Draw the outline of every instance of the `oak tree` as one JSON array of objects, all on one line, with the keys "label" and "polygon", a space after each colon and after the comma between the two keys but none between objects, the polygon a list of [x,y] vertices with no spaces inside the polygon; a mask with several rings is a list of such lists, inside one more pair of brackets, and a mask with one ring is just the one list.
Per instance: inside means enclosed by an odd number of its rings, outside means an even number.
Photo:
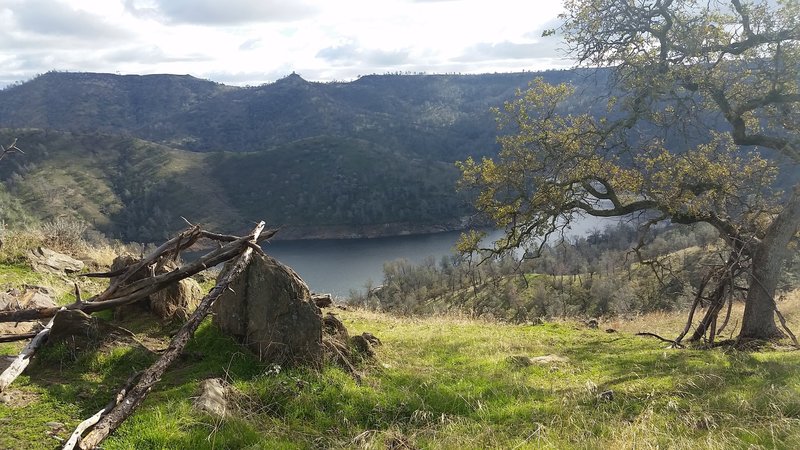
[{"label": "oak tree", "polygon": [[[507,232],[493,249],[499,252],[534,242],[569,225],[575,214],[609,217],[643,214],[646,228],[662,221],[686,224],[705,222],[715,226],[727,245],[731,257],[706,282],[710,287],[694,303],[708,297],[713,302],[694,335],[695,339],[710,331],[712,339],[723,301],[738,290],[735,277],[749,281],[739,338],[771,338],[782,335],[775,321],[775,294],[784,261],[796,245],[800,213],[800,186],[797,175],[800,158],[800,0],[755,1],[741,0],[567,0],[561,28],[570,53],[585,67],[604,67],[611,71],[607,91],[576,94],[569,85],[549,85],[538,79],[497,113],[501,129],[507,131],[498,138],[502,150],[495,159],[462,161],[462,185],[478,189],[476,206]],[[603,101],[603,115],[582,103],[592,96]],[[776,178],[793,179],[794,186],[782,192],[775,183]],[[477,234],[464,240],[465,247],[477,245]]]}]

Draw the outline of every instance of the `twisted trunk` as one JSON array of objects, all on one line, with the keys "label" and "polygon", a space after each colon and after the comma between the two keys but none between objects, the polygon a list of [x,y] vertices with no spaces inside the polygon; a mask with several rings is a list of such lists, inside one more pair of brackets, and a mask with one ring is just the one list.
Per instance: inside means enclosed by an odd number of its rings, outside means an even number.
[{"label": "twisted trunk", "polygon": [[785,208],[777,215],[760,243],[754,248],[749,292],[746,301],[739,339],[769,339],[783,336],[775,321],[775,293],[781,274],[782,267],[789,254],[788,244],[797,232],[800,225],[800,183],[795,188]]}]

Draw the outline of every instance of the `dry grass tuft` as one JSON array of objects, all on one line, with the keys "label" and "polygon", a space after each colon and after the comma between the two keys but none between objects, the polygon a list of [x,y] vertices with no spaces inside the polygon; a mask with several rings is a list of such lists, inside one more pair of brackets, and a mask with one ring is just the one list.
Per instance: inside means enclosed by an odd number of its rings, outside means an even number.
[{"label": "dry grass tuft", "polygon": [[[629,318],[617,318],[601,324],[600,328],[609,327],[625,333],[652,332],[671,339],[676,337],[685,326],[688,316],[688,311],[675,311],[665,312],[661,311],[639,315]],[[797,336],[800,329],[800,288],[779,295],[777,300],[778,308],[786,319],[788,325]],[[735,339],[744,309],[744,302],[736,302],[733,306],[730,323],[723,332],[719,339]],[[695,313],[694,322],[698,322],[706,310],[700,309]]]}]

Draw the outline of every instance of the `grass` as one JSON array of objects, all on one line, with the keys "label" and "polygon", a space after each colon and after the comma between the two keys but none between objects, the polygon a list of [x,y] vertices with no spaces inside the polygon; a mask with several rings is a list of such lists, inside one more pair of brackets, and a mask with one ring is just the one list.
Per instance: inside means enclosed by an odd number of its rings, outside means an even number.
[{"label": "grass", "polygon": [[[601,323],[600,330],[590,330],[580,323],[565,321],[531,325],[514,325],[449,316],[406,318],[358,310],[336,312],[353,334],[369,331],[383,340],[375,360],[360,361],[361,385],[338,367],[326,366],[320,370],[276,367],[259,361],[207,321],[200,328],[182,357],[156,386],[140,409],[103,446],[107,449],[372,448],[632,448],[773,448],[800,449],[800,352],[777,346],[746,353],[725,348],[673,350],[653,339],[633,336],[636,331],[651,331],[673,338],[683,325],[684,315],[659,313]],[[121,325],[135,333],[141,345],[113,345],[79,353],[64,344],[51,344],[38,353],[29,369],[3,394],[11,400],[0,403],[0,448],[53,449],[78,423],[104,406],[133,372],[151,365],[177,325],[162,324],[144,317],[133,317]],[[191,406],[201,380],[212,377],[223,377],[236,388],[231,415],[224,421],[197,411]],[[40,283],[68,292],[69,284],[64,279],[39,279],[21,264],[0,264],[0,276],[7,284]],[[800,292],[788,293],[779,304],[795,331],[800,327]],[[552,355],[563,357],[565,361],[525,366],[514,363],[513,357]],[[0,355],[16,355],[22,344],[0,344]],[[109,321],[112,315],[106,312],[98,316]],[[602,331],[613,326],[615,334]]]},{"label": "grass", "polygon": [[[427,448],[798,448],[800,441],[800,352],[772,350],[750,353],[727,350],[671,350],[656,341],[623,333],[609,334],[566,322],[534,326],[510,325],[453,318],[404,319],[363,311],[338,312],[353,333],[370,331],[382,339],[376,361],[362,363],[363,385],[336,367],[319,370],[277,368],[262,364],[207,322],[201,327],[182,360],[168,372],[138,412],[104,445],[106,449],[253,448],[399,448],[403,445]],[[72,427],[102,406],[133,369],[147,366],[155,355],[126,348],[75,356],[51,347],[41,355],[39,363],[12,387],[36,399],[24,407],[0,405],[0,422],[8,432],[0,433],[0,448],[52,448],[56,441],[48,436],[48,422],[58,421],[66,425],[58,435],[64,438]],[[192,410],[191,402],[201,380],[219,375],[237,387],[233,417],[222,421]],[[566,362],[520,367],[508,361],[514,355],[537,356],[551,354],[568,358]],[[608,399],[599,394],[611,390],[614,398]]]}]

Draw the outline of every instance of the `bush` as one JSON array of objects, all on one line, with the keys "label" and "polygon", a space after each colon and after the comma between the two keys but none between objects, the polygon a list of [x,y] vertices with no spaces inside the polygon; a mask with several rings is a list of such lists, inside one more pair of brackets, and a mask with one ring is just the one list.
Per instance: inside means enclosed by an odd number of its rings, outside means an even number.
[{"label": "bush", "polygon": [[24,230],[10,230],[0,226],[0,239],[3,243],[0,249],[0,263],[12,264],[24,261],[26,252],[30,249],[43,245],[44,241],[44,237],[40,230],[35,228]]},{"label": "bush", "polygon": [[60,217],[44,223],[41,228],[42,235],[44,236],[44,245],[57,251],[65,252],[74,254],[81,251],[85,250],[86,246],[83,236],[88,227],[85,222],[73,219]]}]

